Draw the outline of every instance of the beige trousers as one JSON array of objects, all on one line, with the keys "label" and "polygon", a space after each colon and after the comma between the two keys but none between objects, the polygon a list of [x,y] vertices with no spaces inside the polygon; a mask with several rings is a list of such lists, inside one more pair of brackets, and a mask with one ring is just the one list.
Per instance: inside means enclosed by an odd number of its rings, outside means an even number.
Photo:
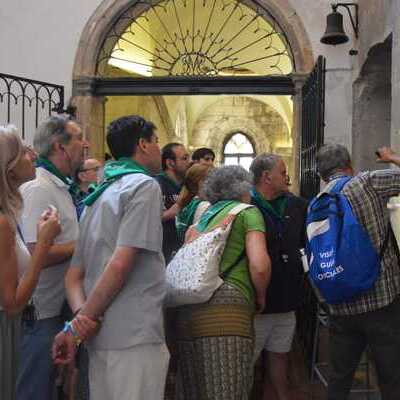
[{"label": "beige trousers", "polygon": [[91,400],[164,400],[165,381],[168,367],[169,357],[169,353],[165,344],[144,344],[121,350],[89,350],[89,376],[90,396]]}]

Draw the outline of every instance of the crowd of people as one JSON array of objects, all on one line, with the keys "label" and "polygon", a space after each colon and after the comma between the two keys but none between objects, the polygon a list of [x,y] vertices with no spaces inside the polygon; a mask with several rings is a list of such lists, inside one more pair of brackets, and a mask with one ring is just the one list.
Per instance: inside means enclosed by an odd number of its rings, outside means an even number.
[{"label": "crowd of people", "polygon": [[[77,122],[62,116],[54,116],[43,122],[36,131],[32,149],[22,142],[15,126],[0,127],[0,398],[7,400],[89,400],[163,400],[168,373],[174,375],[175,398],[181,400],[245,400],[250,397],[255,363],[263,350],[269,380],[279,400],[292,400],[288,382],[288,359],[296,329],[296,313],[302,301],[305,276],[301,256],[307,242],[307,201],[291,193],[286,164],[280,155],[269,153],[257,155],[248,171],[239,166],[214,166],[216,154],[209,148],[196,149],[191,156],[183,144],[170,142],[160,150],[156,126],[140,116],[133,115],[115,119],[108,128],[106,140],[112,158],[105,163],[86,158],[90,146]],[[380,272],[373,287],[356,298],[328,307],[330,318],[330,372],[328,400],[345,400],[349,394],[355,370],[366,347],[370,348],[374,359],[383,400],[400,399],[400,368],[396,360],[400,350],[400,271],[397,246],[393,235],[387,235],[389,220],[386,205],[390,197],[400,194],[400,170],[390,169],[354,174],[348,150],[340,145],[325,145],[318,152],[318,171],[328,190],[343,176],[353,177],[341,189],[377,250],[383,248]],[[165,303],[167,266],[179,251],[207,233],[227,224],[231,227],[217,267],[221,283],[207,302],[167,308]],[[400,164],[400,159],[389,147],[378,150],[379,162]]]}]

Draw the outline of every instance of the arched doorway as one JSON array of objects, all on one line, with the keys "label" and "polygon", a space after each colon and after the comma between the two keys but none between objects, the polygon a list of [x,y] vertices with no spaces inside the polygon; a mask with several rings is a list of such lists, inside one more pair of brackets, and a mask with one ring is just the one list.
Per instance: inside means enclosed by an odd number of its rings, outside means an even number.
[{"label": "arched doorway", "polygon": [[[290,81],[293,89],[285,93],[294,95],[292,137],[296,150],[298,145],[300,98],[297,89],[301,86],[305,74],[311,70],[313,65],[310,42],[299,18],[287,0],[239,1],[226,2],[216,0],[199,2],[187,0],[161,1],[104,0],[88,22],[82,34],[74,66],[73,101],[78,109],[78,118],[85,122],[85,131],[91,140],[94,154],[99,157],[104,153],[103,141],[97,139],[104,128],[104,94],[113,85],[113,91],[119,86],[119,93],[124,95],[139,89],[143,85],[141,93],[145,93],[151,88],[156,94],[168,87],[176,91],[203,93],[205,87],[218,93],[225,93],[228,84],[237,93],[263,93],[263,89],[275,93]],[[191,17],[184,23],[178,17],[173,29],[169,28],[167,15],[177,14],[177,7],[191,7]],[[233,14],[235,18],[236,31],[221,43],[220,33]],[[254,46],[256,41],[264,44],[269,40],[268,51],[249,59],[248,46]],[[133,66],[132,74],[121,75],[109,73],[116,61]],[[211,17],[213,6],[218,7],[222,23],[214,25]],[[291,64],[289,69],[283,70],[279,67],[283,57],[289,58]],[[194,19],[201,16],[207,20],[199,31]],[[297,177],[298,151],[294,151],[294,176]],[[140,41],[139,32],[148,38],[146,46]],[[239,49],[237,40],[241,34],[244,41]],[[157,22],[159,29],[148,30]],[[151,73],[150,84],[145,75]],[[135,59],[127,57],[133,51]],[[270,60],[266,71],[264,62]],[[283,49],[276,37],[285,45]],[[144,77],[140,81],[133,76]],[[189,79],[175,79],[182,76]],[[248,27],[247,36],[243,33]],[[200,43],[208,44],[202,48]]]}]

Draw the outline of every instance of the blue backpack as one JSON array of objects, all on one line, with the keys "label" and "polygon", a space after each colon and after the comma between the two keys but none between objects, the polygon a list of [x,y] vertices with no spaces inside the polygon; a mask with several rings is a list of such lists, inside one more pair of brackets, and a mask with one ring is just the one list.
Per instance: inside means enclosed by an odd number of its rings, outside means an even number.
[{"label": "blue backpack", "polygon": [[306,248],[309,264],[309,276],[316,287],[327,303],[336,304],[348,301],[369,290],[374,284],[379,274],[382,253],[387,242],[386,238],[380,254],[375,250],[367,233],[357,220],[346,197],[340,192],[345,184],[352,178],[350,177],[339,178],[329,193],[321,193],[310,202],[306,221],[307,229],[307,244]]}]

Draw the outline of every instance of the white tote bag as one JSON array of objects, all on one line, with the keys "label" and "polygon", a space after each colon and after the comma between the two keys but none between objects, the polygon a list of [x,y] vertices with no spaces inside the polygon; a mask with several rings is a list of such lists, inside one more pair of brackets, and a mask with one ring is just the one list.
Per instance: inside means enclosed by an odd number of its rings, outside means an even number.
[{"label": "white tote bag", "polygon": [[221,259],[235,216],[245,209],[254,206],[242,203],[232,209],[223,221],[211,230],[200,234],[197,238],[185,244],[176,254],[167,266],[166,275],[167,288],[166,305],[169,307],[174,307],[182,305],[203,303],[208,301],[216,290],[221,286],[223,282],[219,272],[219,267]]}]

